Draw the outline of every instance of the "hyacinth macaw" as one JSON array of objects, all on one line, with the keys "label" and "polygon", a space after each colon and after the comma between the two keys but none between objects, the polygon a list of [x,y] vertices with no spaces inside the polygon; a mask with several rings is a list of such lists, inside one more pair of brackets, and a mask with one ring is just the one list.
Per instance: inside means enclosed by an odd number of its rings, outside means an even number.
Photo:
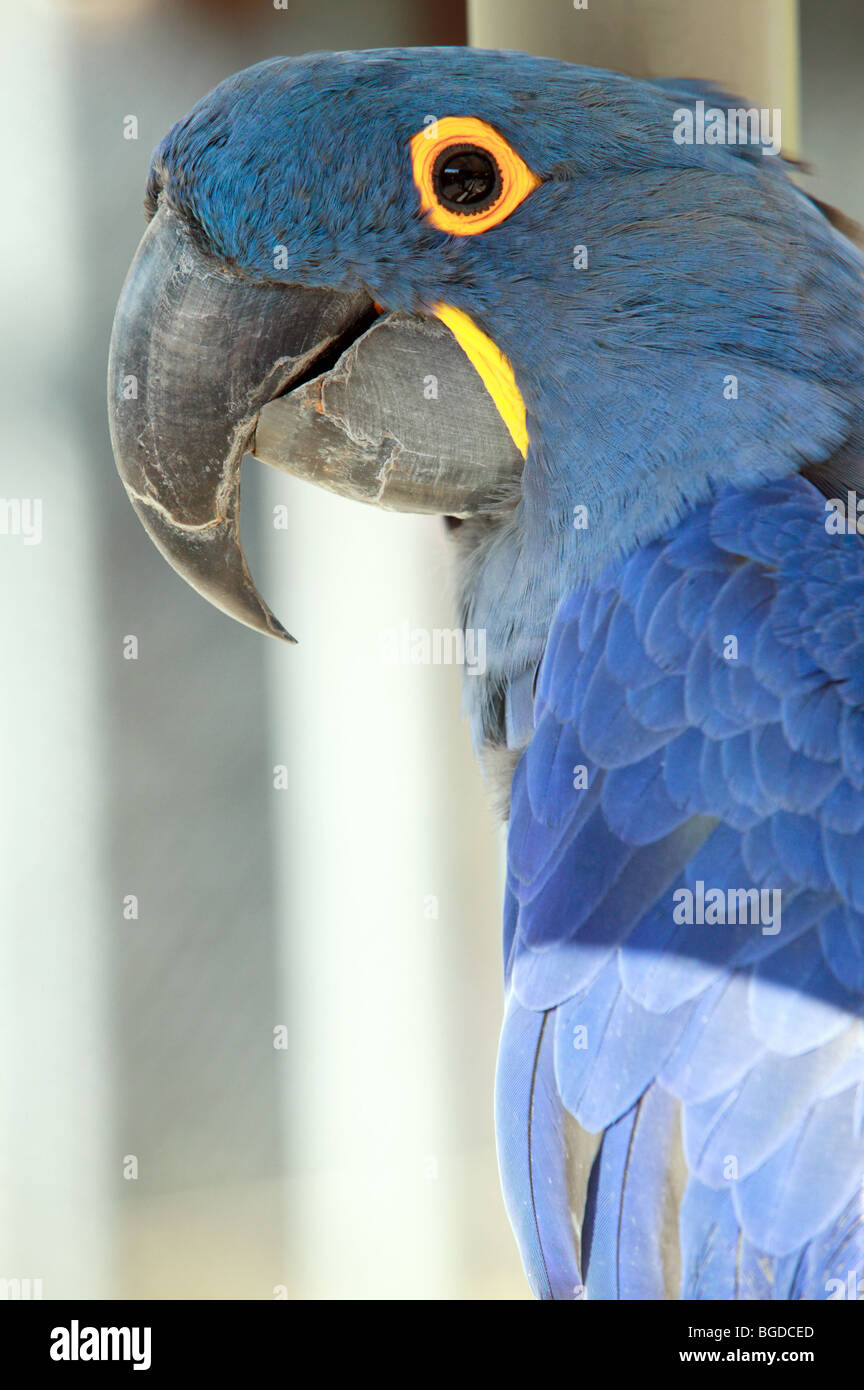
[{"label": "hyacinth macaw", "polygon": [[524,55],[451,48],[325,54],[263,62],[222,82],[167,134],[154,154],[147,197],[150,221],[121,296],[112,343],[109,391],[115,457],[135,509],[164,556],[207,598],[254,628],[288,636],[256,592],[238,544],[239,477],[243,451],[364,502],[448,517],[463,629],[486,632],[487,672],[464,683],[476,751],[509,819],[505,929],[506,1006],[498,1067],[496,1117],[503,1190],[532,1289],[546,1299],[820,1299],[850,1295],[864,1271],[864,547],[845,505],[864,463],[864,263],[848,223],[795,187],[783,159],[754,138],[732,143],[680,139],[681,111],[728,101],[696,83],[643,81]]}]

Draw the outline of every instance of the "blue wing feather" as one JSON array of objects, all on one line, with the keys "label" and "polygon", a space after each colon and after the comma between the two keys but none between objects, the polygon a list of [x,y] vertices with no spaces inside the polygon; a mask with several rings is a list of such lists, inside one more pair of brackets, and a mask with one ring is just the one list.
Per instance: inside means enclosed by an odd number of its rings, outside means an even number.
[{"label": "blue wing feather", "polygon": [[[590,1297],[824,1297],[843,1259],[864,1275],[862,1176],[864,1169],[864,1052],[860,1019],[864,998],[864,718],[864,547],[855,536],[827,536],[821,499],[809,482],[793,477],[749,493],[724,495],[696,510],[664,538],[607,568],[599,582],[576,590],[561,605],[537,681],[535,732],[514,777],[509,838],[510,1008],[535,1048],[503,1047],[500,1074],[525,1089],[528,1064],[544,1098],[532,1121],[540,1127],[530,1164],[501,1119],[504,1180],[511,1209],[534,1210],[532,1280],[541,1295],[567,1297],[581,1278]],[[684,889],[693,901],[710,889],[740,890],[748,904],[779,892],[777,920],[691,923],[674,915]],[[596,1145],[586,1181],[573,1182],[574,1131]],[[548,1192],[537,1182],[540,1151],[552,1167]],[[573,780],[577,765],[586,767],[586,785]]]}]

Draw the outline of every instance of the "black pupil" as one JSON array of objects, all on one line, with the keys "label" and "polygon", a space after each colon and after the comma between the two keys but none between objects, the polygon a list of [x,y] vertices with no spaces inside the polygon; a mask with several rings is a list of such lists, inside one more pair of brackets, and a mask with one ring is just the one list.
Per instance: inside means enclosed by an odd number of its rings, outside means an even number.
[{"label": "black pupil", "polygon": [[455,210],[477,210],[479,205],[486,205],[495,199],[499,185],[499,176],[496,164],[490,155],[480,149],[455,149],[443,153],[437,162],[435,173],[436,190],[441,201]]}]

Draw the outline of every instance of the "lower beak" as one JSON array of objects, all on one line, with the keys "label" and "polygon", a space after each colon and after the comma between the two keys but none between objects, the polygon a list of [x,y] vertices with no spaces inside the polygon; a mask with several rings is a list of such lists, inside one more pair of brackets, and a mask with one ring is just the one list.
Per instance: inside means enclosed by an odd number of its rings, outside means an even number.
[{"label": "lower beak", "polygon": [[116,312],[109,361],[109,409],[114,457],[130,498],[148,534],[174,569],[209,601],[254,629],[293,641],[258,594],[243,556],[239,533],[241,462],[246,451],[281,469],[358,500],[399,510],[467,516],[512,505],[517,498],[523,461],[486,388],[450,332],[436,320],[404,315],[380,316],[366,294],[249,281],[200,250],[179,214],[162,206],[149,225],[128,274]]}]

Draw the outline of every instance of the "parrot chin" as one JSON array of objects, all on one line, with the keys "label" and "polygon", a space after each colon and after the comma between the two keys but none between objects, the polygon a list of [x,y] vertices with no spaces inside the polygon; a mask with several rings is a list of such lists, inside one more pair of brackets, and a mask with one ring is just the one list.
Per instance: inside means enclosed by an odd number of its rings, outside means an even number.
[{"label": "parrot chin", "polygon": [[201,249],[181,216],[163,204],[148,225],[121,292],[112,332],[108,383],[112,446],[118,471],[145,530],[174,569],[211,603],[255,630],[293,641],[258,593],[246,565],[239,534],[241,464],[247,451],[273,466],[356,500],[396,510],[466,517],[512,507],[518,499],[523,459],[483,382],[449,330],[434,317],[380,313],[367,294],[248,279]]}]

